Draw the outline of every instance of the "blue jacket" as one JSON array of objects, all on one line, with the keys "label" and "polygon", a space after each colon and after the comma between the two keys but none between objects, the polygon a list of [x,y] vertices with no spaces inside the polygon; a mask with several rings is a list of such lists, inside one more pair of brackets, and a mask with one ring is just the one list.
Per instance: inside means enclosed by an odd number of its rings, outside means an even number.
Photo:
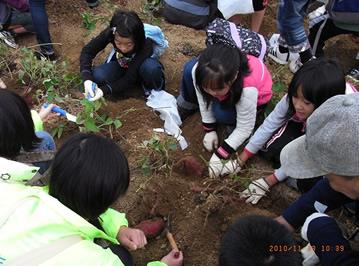
[{"label": "blue jacket", "polygon": [[[335,221],[335,220],[329,217],[323,217],[325,218],[314,219],[309,225],[307,235],[311,245],[315,247],[315,252],[320,259],[321,265],[359,265],[359,258],[358,254],[352,250],[348,241],[343,236],[341,231]],[[334,190],[330,187],[329,182],[325,177],[324,179],[320,181],[308,192],[304,194],[284,211],[283,216],[289,224],[291,224],[296,229],[303,225],[304,222],[308,216],[315,212],[320,212],[324,213],[337,208],[345,204],[354,201],[341,193]]]}]

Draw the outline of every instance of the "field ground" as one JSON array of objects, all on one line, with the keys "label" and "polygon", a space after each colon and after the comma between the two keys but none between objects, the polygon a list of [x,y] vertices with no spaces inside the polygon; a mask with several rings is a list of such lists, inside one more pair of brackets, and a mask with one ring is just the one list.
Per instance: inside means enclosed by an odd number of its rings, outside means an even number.
[{"label": "field ground", "polygon": [[[183,132],[190,145],[185,151],[168,149],[168,139],[161,135],[157,136],[160,140],[155,148],[145,145],[144,141],[154,140],[153,128],[162,127],[162,120],[146,106],[140,91],[137,96],[107,101],[103,111],[114,117],[119,117],[123,125],[111,133],[113,138],[122,148],[128,157],[131,170],[131,184],[127,195],[119,200],[115,208],[126,213],[131,226],[142,220],[157,216],[166,216],[171,213],[173,234],[184,253],[186,265],[216,265],[220,240],[229,225],[238,217],[250,214],[260,214],[276,217],[299,195],[284,184],[278,186],[256,206],[248,205],[239,199],[239,193],[251,179],[255,179],[271,172],[271,166],[259,158],[252,159],[237,181],[229,177],[215,180],[209,179],[207,173],[202,176],[192,176],[185,172],[178,161],[187,156],[193,155],[204,165],[211,155],[202,148],[203,133],[199,113],[184,121]],[[85,1],[64,0],[60,1],[48,1],[48,7],[51,33],[56,50],[62,60],[66,59],[73,73],[79,73],[79,55],[82,48],[88,41],[104,28],[115,9],[121,8],[137,11],[145,22],[159,24],[169,41],[170,47],[163,56],[161,60],[165,68],[166,78],[166,90],[177,96],[183,63],[195,56],[204,48],[205,32],[166,23],[162,17],[155,18],[143,8],[147,1],[136,0],[126,1],[103,0],[98,8],[91,10],[85,6]],[[357,50],[348,36],[333,40],[327,48],[327,52],[330,56],[339,58],[346,70],[353,65]],[[160,258],[171,250],[164,236],[150,241],[146,248],[133,253],[137,265],[144,265],[147,261]],[[267,64],[273,75],[274,83],[287,85],[292,76],[287,67],[278,65],[268,60]],[[275,14],[276,7],[273,0],[268,8],[261,32],[268,36],[276,31]],[[84,12],[90,17],[98,19],[95,29],[91,33],[82,26]],[[35,36],[18,37],[19,45],[28,47],[36,45]],[[7,84],[20,91],[24,89],[4,70],[3,77]],[[62,137],[57,141],[60,146],[65,137],[77,131],[74,125],[67,124]],[[284,92],[285,86],[277,86],[274,99],[278,99]],[[107,55],[107,51],[98,56],[96,63],[101,63]],[[70,93],[74,97],[79,97],[78,88],[71,88]],[[144,173],[151,165],[154,169],[149,176]],[[163,150],[168,150],[168,154],[156,151],[156,147]],[[49,123],[49,129],[57,125]],[[39,88],[33,88],[34,92]]]}]

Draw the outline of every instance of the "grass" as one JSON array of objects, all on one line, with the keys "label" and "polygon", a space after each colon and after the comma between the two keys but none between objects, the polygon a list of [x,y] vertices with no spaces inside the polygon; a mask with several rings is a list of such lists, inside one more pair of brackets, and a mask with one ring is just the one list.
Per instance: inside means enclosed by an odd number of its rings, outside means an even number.
[{"label": "grass", "polygon": [[177,149],[177,143],[175,139],[169,136],[165,135],[160,137],[158,134],[154,134],[150,139],[142,142],[141,148],[145,149],[144,155],[140,160],[140,164],[142,172],[144,176],[149,176],[162,170],[166,170],[170,172],[172,171],[173,162],[171,158],[172,153]]}]

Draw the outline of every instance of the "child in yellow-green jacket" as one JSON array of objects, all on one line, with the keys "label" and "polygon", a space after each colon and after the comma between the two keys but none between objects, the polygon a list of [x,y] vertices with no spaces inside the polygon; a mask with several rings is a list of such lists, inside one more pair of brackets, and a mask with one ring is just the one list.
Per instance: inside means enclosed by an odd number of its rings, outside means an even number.
[{"label": "child in yellow-green jacket", "polygon": [[[25,157],[30,157],[28,153],[40,153],[46,151],[55,151],[56,148],[54,140],[50,134],[43,129],[43,121],[54,115],[51,110],[55,105],[50,105],[46,108],[42,108],[38,113],[35,111],[31,111],[24,99],[17,94],[10,90],[4,89],[0,89],[0,156],[17,161],[21,160],[18,157],[25,154]],[[30,162],[39,167],[40,167],[39,172],[42,173],[48,169],[50,162],[49,160],[41,160],[42,158]]]},{"label": "child in yellow-green jacket", "polygon": [[[96,135],[80,133],[69,138],[58,151],[52,163],[49,186],[44,188],[24,186],[22,182],[32,178],[38,168],[0,157],[0,233],[0,264],[21,265],[133,265],[132,258],[128,250],[134,250],[144,247],[147,243],[144,233],[137,229],[129,228],[125,214],[109,208],[115,201],[126,193],[129,185],[129,171],[127,159],[118,146],[111,140]],[[182,253],[177,254],[172,251],[160,261],[148,263],[152,266],[181,266],[183,258]],[[108,247],[104,248],[96,243],[96,239],[104,239],[110,243]]]}]

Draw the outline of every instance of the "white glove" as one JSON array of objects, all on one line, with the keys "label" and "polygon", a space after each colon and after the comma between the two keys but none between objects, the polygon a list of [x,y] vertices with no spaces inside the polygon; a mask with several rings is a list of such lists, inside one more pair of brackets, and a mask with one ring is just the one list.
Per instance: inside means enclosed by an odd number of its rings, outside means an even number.
[{"label": "white glove", "polygon": [[265,196],[266,192],[269,192],[269,186],[265,180],[263,179],[265,178],[261,178],[251,182],[247,189],[242,192],[241,198],[247,198],[246,203],[252,203],[253,205],[258,203],[259,200],[264,196]]},{"label": "white glove", "polygon": [[203,144],[207,151],[212,152],[210,151],[214,151],[213,150],[218,148],[218,136],[215,130],[210,132],[206,133],[203,140]]},{"label": "white glove", "polygon": [[237,160],[222,160],[215,154],[213,154],[209,162],[209,167],[208,169],[210,178],[214,178],[230,174],[234,174],[238,173],[241,169],[241,168]]},{"label": "white glove", "polygon": [[104,95],[102,90],[98,88],[97,84],[94,82],[90,80],[87,80],[84,82],[85,96],[89,101],[95,101],[99,99]]},{"label": "white glove", "polygon": [[5,89],[8,87],[6,85],[0,77],[0,89]]},{"label": "white glove", "polygon": [[302,258],[303,256],[302,266],[312,266],[317,265],[320,261],[318,257],[314,251],[310,243],[307,243],[309,244],[301,249]]}]

